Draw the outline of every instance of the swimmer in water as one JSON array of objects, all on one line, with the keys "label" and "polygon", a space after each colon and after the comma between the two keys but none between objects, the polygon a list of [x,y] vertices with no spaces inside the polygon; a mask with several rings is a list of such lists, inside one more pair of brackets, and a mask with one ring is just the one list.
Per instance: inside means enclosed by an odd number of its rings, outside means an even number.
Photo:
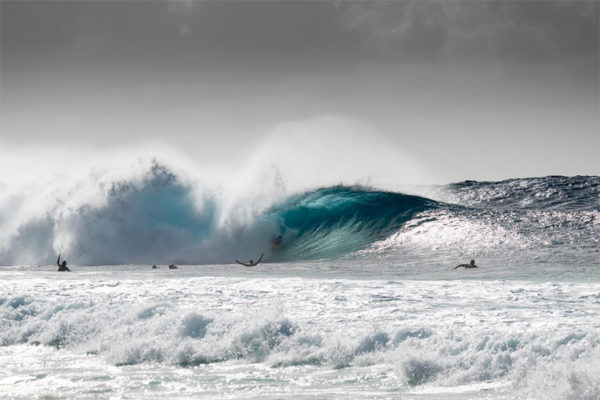
[{"label": "swimmer in water", "polygon": [[67,266],[67,261],[65,260],[62,261],[62,263],[60,263],[60,259],[61,255],[60,252],[57,260],[58,270],[58,271],[62,272],[66,272],[65,271],[71,272],[69,268]]},{"label": "swimmer in water", "polygon": [[255,263],[253,259],[250,259],[248,263],[244,263],[239,261],[237,259],[234,261],[241,265],[243,265],[247,267],[252,267],[258,265],[261,261],[263,257],[264,253],[261,253],[261,256]]},{"label": "swimmer in water", "polygon": [[461,264],[453,268],[455,270],[459,268],[464,267],[465,269],[470,268],[478,268],[476,264],[475,266],[475,261],[473,260],[471,260],[469,264]]}]

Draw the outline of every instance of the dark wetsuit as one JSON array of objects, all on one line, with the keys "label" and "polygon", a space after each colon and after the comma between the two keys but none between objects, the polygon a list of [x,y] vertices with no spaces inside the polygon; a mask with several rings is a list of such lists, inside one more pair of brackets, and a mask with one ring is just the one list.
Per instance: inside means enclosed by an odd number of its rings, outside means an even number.
[{"label": "dark wetsuit", "polygon": [[461,264],[453,268],[454,270],[462,267],[466,269],[469,268],[478,268],[476,264],[475,266],[474,260],[473,262],[472,260],[470,264]]},{"label": "dark wetsuit", "polygon": [[264,253],[261,253],[261,255],[259,259],[255,262],[252,260],[249,261],[249,263],[245,263],[241,262],[236,259],[235,262],[241,265],[243,265],[247,267],[252,267],[258,265],[261,261],[264,255]]},{"label": "dark wetsuit", "polygon": [[60,260],[60,253],[57,260],[58,270],[56,271],[62,272],[66,272],[64,271],[70,272],[70,270],[67,266],[67,264],[65,260],[64,259],[61,265]]}]

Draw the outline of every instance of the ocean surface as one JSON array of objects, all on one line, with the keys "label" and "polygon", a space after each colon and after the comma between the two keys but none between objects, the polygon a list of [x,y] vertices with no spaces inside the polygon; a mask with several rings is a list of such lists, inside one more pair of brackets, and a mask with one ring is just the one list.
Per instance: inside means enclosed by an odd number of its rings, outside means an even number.
[{"label": "ocean surface", "polygon": [[[269,196],[269,201],[232,201],[216,192],[207,194],[158,164],[135,180],[100,182],[94,193],[75,186],[64,199],[50,191],[35,199],[5,187],[0,202],[0,318],[0,398],[23,399],[389,399],[600,399],[600,176],[527,178],[493,182],[468,181],[440,186],[414,186],[393,191],[361,186],[331,186]],[[55,254],[62,251],[69,263],[71,273],[56,273]],[[232,261],[256,259],[264,252],[263,263],[249,269]],[[479,269],[452,268],[473,258]],[[281,234],[281,246],[272,241]],[[180,268],[168,270],[169,262]]]}]

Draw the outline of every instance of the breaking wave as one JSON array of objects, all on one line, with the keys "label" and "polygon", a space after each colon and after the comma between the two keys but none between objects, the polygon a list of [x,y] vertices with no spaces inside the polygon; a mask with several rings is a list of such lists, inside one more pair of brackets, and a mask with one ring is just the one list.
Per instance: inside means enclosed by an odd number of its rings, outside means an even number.
[{"label": "breaking wave", "polygon": [[[414,196],[371,190],[365,188],[340,186],[318,189],[291,196],[267,208],[262,205],[243,218],[231,211],[225,211],[226,200],[207,190],[200,194],[197,187],[185,183],[164,166],[154,164],[141,179],[107,183],[88,201],[73,206],[71,199],[53,199],[53,204],[35,214],[19,217],[24,208],[18,205],[20,198],[5,199],[0,225],[7,240],[4,248],[0,250],[0,264],[35,264],[52,263],[57,252],[61,251],[75,264],[182,263],[227,263],[236,258],[250,258],[263,252],[267,253],[266,259],[279,260],[317,259],[339,256],[362,248],[394,232],[417,213],[435,207],[437,202]],[[284,245],[274,251],[270,248],[270,241],[281,234]],[[79,196],[76,190],[67,194],[72,197]]]},{"label": "breaking wave", "polygon": [[[426,252],[463,247],[466,254],[477,255],[490,249],[496,252],[508,252],[560,245],[575,252],[597,248],[600,225],[600,177],[552,177],[510,180],[501,182],[466,182],[431,188],[426,195],[434,199],[356,186],[336,186],[313,189],[291,195],[283,193],[233,199],[217,188],[182,178],[163,165],[154,162],[138,176],[118,179],[106,178],[75,183],[70,188],[54,187],[34,194],[4,190],[0,198],[0,265],[31,265],[52,264],[59,251],[71,262],[78,265],[171,263],[190,264],[229,263],[234,259],[255,259],[264,252],[266,261],[292,261],[336,258],[349,255],[394,254],[394,249],[424,246]],[[282,245],[272,246],[272,240],[280,235]]]}]

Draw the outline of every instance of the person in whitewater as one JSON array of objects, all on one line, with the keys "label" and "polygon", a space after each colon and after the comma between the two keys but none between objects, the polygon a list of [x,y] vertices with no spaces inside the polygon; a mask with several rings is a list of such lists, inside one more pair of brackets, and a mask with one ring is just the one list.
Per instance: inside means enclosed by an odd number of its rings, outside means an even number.
[{"label": "person in whitewater", "polygon": [[280,248],[282,244],[282,237],[283,236],[279,235],[278,236],[272,239],[271,242],[271,248],[274,250],[276,250]]},{"label": "person in whitewater", "polygon": [[250,259],[248,263],[245,263],[238,261],[236,258],[235,262],[241,265],[243,265],[247,267],[252,267],[258,265],[261,261],[263,257],[264,253],[261,253],[260,257],[255,263],[253,259]]},{"label": "person in whitewater", "polygon": [[170,269],[178,269],[178,267],[176,265],[172,264],[171,264],[167,267]]},{"label": "person in whitewater", "polygon": [[469,268],[478,268],[476,264],[475,266],[475,261],[473,260],[471,260],[469,264],[461,264],[453,268],[455,270],[462,267],[466,269]]},{"label": "person in whitewater", "polygon": [[65,260],[63,260],[61,264],[60,260],[61,254],[60,252],[58,256],[57,263],[58,267],[59,267],[57,271],[63,272],[66,271],[71,272],[69,268],[67,266],[67,261]]}]

